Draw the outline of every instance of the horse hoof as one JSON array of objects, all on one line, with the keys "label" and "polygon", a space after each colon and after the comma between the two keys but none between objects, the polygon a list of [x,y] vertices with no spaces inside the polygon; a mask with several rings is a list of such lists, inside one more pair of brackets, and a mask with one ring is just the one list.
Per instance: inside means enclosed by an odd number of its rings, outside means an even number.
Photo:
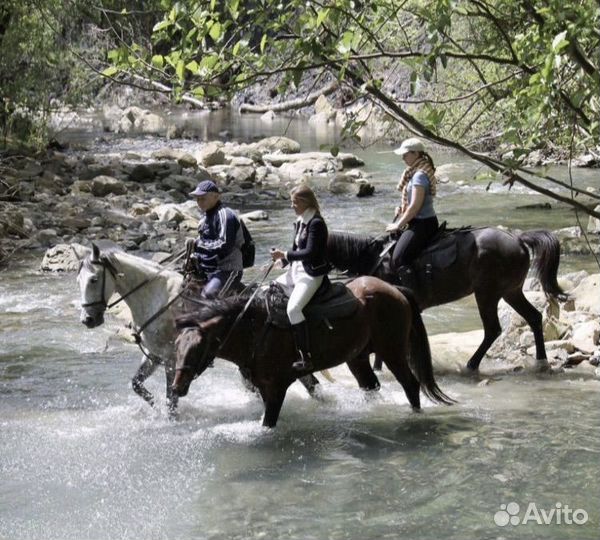
[{"label": "horse hoof", "polygon": [[540,361],[538,360],[535,367],[535,370],[540,373],[552,373],[553,369],[549,363],[545,360]]}]

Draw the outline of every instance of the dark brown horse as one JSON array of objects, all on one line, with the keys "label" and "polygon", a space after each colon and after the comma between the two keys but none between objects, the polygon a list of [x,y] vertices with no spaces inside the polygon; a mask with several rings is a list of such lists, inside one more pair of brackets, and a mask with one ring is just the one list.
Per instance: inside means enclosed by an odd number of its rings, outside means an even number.
[{"label": "dark brown horse", "polygon": [[[412,288],[420,308],[424,309],[454,301],[474,293],[484,329],[484,339],[467,364],[467,368],[476,371],[483,357],[501,332],[497,310],[500,299],[504,299],[531,327],[535,339],[537,366],[542,370],[548,368],[542,328],[542,316],[524,295],[522,287],[531,265],[529,249],[535,257],[533,269],[545,293],[553,297],[564,298],[564,293],[556,281],[560,254],[560,245],[555,235],[545,230],[529,231],[517,234],[490,227],[477,229],[460,229],[445,233],[441,241],[445,247],[432,254],[429,247],[414,264],[415,278]],[[389,254],[381,256],[389,237],[372,237],[345,233],[331,232],[329,236],[328,257],[333,266],[352,275],[374,275],[392,283],[400,283],[399,274],[390,273]]]},{"label": "dark brown horse", "polygon": [[[452,402],[439,388],[434,378],[428,339],[419,311],[413,303],[398,289],[376,278],[364,277],[351,282],[347,287],[357,300],[355,310],[346,317],[332,320],[333,327],[323,321],[309,321],[312,340],[314,344],[312,361],[315,371],[323,370],[346,362],[361,386],[369,386],[372,373],[368,360],[368,352],[376,352],[403,387],[409,401],[414,410],[420,410],[420,389],[432,400],[448,404]],[[178,319],[179,336],[176,341],[176,374],[172,389],[179,396],[186,395],[194,375],[203,373],[208,359],[217,356],[231,361],[247,373],[252,383],[258,388],[265,406],[263,426],[275,427],[288,387],[299,377],[292,367],[296,353],[290,329],[267,325],[268,313],[263,302],[252,302],[245,311],[247,298],[242,298],[212,302],[203,309]]]}]

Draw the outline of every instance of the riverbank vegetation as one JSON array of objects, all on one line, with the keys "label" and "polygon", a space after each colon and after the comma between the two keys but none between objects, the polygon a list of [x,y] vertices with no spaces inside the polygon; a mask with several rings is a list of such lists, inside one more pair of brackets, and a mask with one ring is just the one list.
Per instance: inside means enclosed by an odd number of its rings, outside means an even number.
[{"label": "riverbank vegetation", "polygon": [[[296,94],[313,93],[337,83],[336,101],[346,111],[341,138],[330,150],[335,154],[348,137],[357,142],[360,128],[370,122],[387,123],[391,134],[398,127],[459,151],[485,164],[491,179],[519,182],[534,190],[599,218],[598,212],[577,201],[578,189],[540,172],[532,173],[527,160],[536,155],[547,154],[566,159],[585,154],[590,165],[597,161],[599,140],[600,76],[597,63],[600,50],[598,3],[591,0],[534,2],[530,0],[393,0],[277,1],[203,0],[194,1],[150,0],[132,3],[115,0],[90,3],[77,0],[8,0],[0,10],[0,38],[3,51],[0,74],[4,95],[0,111],[0,122],[4,138],[18,136],[38,142],[44,139],[47,116],[55,106],[96,103],[116,86],[124,85],[199,106],[247,96],[281,102]],[[548,181],[569,189],[571,196],[560,195],[546,187]]]}]

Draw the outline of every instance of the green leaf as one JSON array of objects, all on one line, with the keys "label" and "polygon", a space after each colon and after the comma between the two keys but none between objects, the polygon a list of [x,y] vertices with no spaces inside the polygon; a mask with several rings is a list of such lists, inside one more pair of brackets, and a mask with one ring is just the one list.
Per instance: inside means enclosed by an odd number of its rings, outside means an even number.
[{"label": "green leaf", "polygon": [[119,69],[118,68],[114,66],[111,66],[102,71],[102,75],[106,77],[112,77],[119,72]]},{"label": "green leaf", "polygon": [[183,60],[179,60],[177,63],[175,70],[179,81],[183,81],[184,80],[184,76],[185,64]]},{"label": "green leaf", "polygon": [[164,61],[164,57],[161,55],[154,55],[151,60],[151,64],[156,67],[161,68],[163,68],[165,62]]},{"label": "green leaf", "polygon": [[210,36],[215,42],[218,41],[222,34],[222,28],[220,23],[216,21],[210,26],[209,30],[209,34]]},{"label": "green leaf", "polygon": [[333,157],[337,157],[340,151],[339,146],[335,145],[330,148],[330,153]]},{"label": "green leaf", "polygon": [[267,34],[264,34],[262,37],[260,44],[260,50],[261,54],[264,53],[267,41]]},{"label": "green leaf", "polygon": [[168,20],[164,20],[154,25],[154,26],[152,30],[154,32],[158,32],[167,28],[173,24],[172,21]]},{"label": "green leaf", "polygon": [[329,14],[330,10],[329,8],[325,8],[320,10],[317,16],[316,23],[316,27],[320,27],[323,23],[327,18]]},{"label": "green leaf", "polygon": [[198,74],[199,68],[199,67],[198,63],[194,60],[190,62],[185,66],[187,70],[194,74]]}]

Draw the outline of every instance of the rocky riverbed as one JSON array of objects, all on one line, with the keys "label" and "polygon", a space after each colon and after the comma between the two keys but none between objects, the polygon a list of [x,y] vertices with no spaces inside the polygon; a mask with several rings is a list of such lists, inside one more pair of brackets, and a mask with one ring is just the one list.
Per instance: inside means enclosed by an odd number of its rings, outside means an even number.
[{"label": "rocky riverbed", "polygon": [[[341,196],[377,196],[374,186],[362,169],[363,161],[351,153],[303,152],[298,141],[276,135],[248,143],[225,141],[196,142],[159,139],[151,150],[136,152],[54,150],[41,157],[12,154],[2,155],[0,162],[0,257],[7,264],[14,249],[27,249],[46,254],[40,267],[49,271],[75,270],[77,263],[70,258],[70,244],[86,244],[94,240],[109,240],[129,251],[154,252],[159,258],[182,249],[186,237],[195,236],[199,218],[196,203],[187,196],[200,179],[211,177],[221,186],[224,201],[239,210],[252,231],[253,221],[267,220],[269,201],[276,205],[287,198],[290,187],[300,182],[309,182],[318,190]],[[529,282],[527,288],[530,299],[545,315],[544,329],[550,359],[554,366],[593,372],[598,358],[600,295],[599,274],[573,273],[561,277],[562,285],[572,295],[566,303],[551,303]],[[523,367],[532,356],[533,338],[527,326],[507,308],[502,308],[503,334],[488,354],[517,369]],[[563,253],[577,254],[592,250],[600,252],[600,222],[591,218],[587,224],[587,236],[577,227],[557,230]],[[464,363],[473,350],[464,344],[481,340],[477,333],[436,336],[432,342],[443,347],[439,355],[454,370],[453,357]],[[121,115],[111,130],[130,129],[126,121],[138,126],[153,125],[144,111],[130,111]],[[444,164],[437,171],[445,183],[462,183],[452,164]],[[258,205],[267,209],[250,211]]]}]

